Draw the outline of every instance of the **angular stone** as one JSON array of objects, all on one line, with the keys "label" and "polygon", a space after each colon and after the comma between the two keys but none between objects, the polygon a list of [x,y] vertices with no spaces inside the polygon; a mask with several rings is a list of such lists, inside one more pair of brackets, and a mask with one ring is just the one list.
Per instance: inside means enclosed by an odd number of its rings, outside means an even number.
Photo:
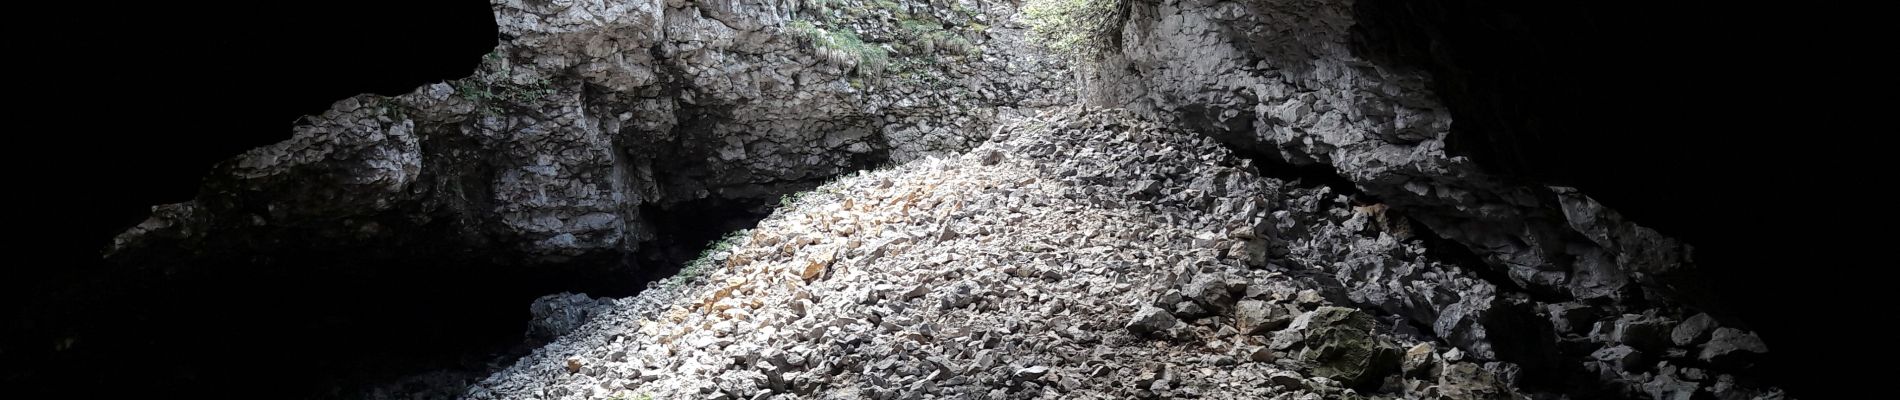
[{"label": "angular stone", "polygon": [[1611,334],[1611,338],[1616,342],[1628,345],[1640,350],[1659,351],[1668,344],[1669,331],[1672,327],[1666,321],[1656,317],[1633,314],[1626,314],[1615,321],[1614,329]]},{"label": "angular stone", "polygon": [[1712,363],[1736,365],[1743,364],[1768,351],[1767,347],[1755,333],[1734,328],[1722,327],[1716,329],[1707,343],[1702,345],[1698,354],[1698,359]]},{"label": "angular stone", "polygon": [[1714,319],[1706,313],[1699,313],[1684,320],[1676,326],[1671,335],[1672,342],[1676,345],[1687,347],[1708,339],[1709,334],[1715,325]]},{"label": "angular stone", "polygon": [[1295,302],[1303,306],[1316,306],[1324,303],[1324,300],[1318,291],[1311,289],[1305,289],[1298,292],[1295,297]]},{"label": "angular stone", "polygon": [[1287,371],[1275,371],[1269,375],[1269,382],[1276,385],[1292,390],[1308,390],[1310,387],[1301,376],[1295,373]]},{"label": "angular stone", "polygon": [[531,317],[529,331],[529,336],[537,340],[547,341],[570,332],[584,323],[599,310],[603,302],[579,293],[560,293],[537,298],[530,306]]},{"label": "angular stone", "polygon": [[1269,302],[1257,300],[1242,300],[1235,305],[1235,314],[1236,326],[1242,334],[1257,335],[1285,328],[1291,321],[1291,316],[1285,309]]},{"label": "angular stone", "polygon": [[1553,326],[1558,333],[1584,333],[1598,318],[1598,310],[1585,304],[1571,302],[1567,303],[1553,304],[1546,306]]},{"label": "angular stone", "polygon": [[1250,361],[1261,363],[1271,363],[1277,358],[1276,354],[1272,349],[1265,347],[1260,347],[1250,351],[1248,357]]},{"label": "angular stone", "polygon": [[1300,316],[1286,331],[1299,331],[1305,348],[1300,352],[1300,361],[1313,366],[1313,375],[1338,381],[1348,386],[1356,386],[1377,382],[1385,376],[1400,369],[1400,351],[1387,340],[1373,334],[1375,319],[1370,315],[1348,308],[1324,306]]},{"label": "angular stone", "polygon": [[1169,311],[1156,307],[1148,306],[1141,309],[1136,312],[1130,322],[1126,324],[1125,328],[1138,335],[1155,336],[1164,335],[1175,326],[1180,323]]},{"label": "angular stone", "polygon": [[1225,277],[1218,274],[1198,274],[1180,289],[1183,295],[1214,313],[1222,313],[1231,308],[1235,301],[1235,297]]},{"label": "angular stone", "polygon": [[1012,377],[1018,380],[1037,380],[1048,374],[1050,369],[1045,366],[1033,366],[1016,370],[1012,375]]},{"label": "angular stone", "polygon": [[1197,302],[1191,301],[1184,301],[1175,304],[1172,313],[1180,318],[1197,319],[1214,314]]},{"label": "angular stone", "polygon": [[1618,345],[1597,350],[1591,354],[1592,358],[1610,365],[1621,371],[1628,372],[1636,372],[1648,366],[1642,352],[1626,345]]},{"label": "angular stone", "polygon": [[1435,361],[1437,354],[1434,346],[1429,343],[1419,343],[1406,351],[1403,356],[1402,363],[1402,373],[1408,376],[1421,376],[1425,377],[1434,376],[1439,362]]},{"label": "angular stone", "polygon": [[1505,400],[1512,399],[1511,391],[1490,371],[1481,368],[1476,364],[1460,362],[1447,365],[1441,375],[1437,385],[1441,398],[1452,399],[1468,399]]}]

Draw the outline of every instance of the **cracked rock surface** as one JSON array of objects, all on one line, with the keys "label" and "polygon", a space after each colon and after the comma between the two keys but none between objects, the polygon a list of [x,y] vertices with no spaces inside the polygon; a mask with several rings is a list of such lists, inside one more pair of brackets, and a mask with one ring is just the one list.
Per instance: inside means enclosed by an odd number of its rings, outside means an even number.
[{"label": "cracked rock surface", "polygon": [[[1768,347],[1723,315],[1691,246],[1634,223],[1574,188],[1536,185],[1490,174],[1471,160],[1445,151],[1452,115],[1431,90],[1431,78],[1416,70],[1377,62],[1355,43],[1367,34],[1352,0],[1164,0],[1131,3],[1121,31],[1123,39],[1092,82],[1090,102],[1120,107],[1215,139],[1272,167],[1322,169],[1348,185],[1292,202],[1275,223],[1312,238],[1272,249],[1339,280],[1339,299],[1404,318],[1407,323],[1461,348],[1473,359],[1508,361],[1522,366],[1526,386],[1582,396],[1651,396],[1729,386],[1712,379],[1678,379],[1667,366],[1688,364],[1747,375],[1747,363],[1715,362],[1732,349],[1757,357]],[[1351,213],[1332,208],[1342,192],[1354,192]],[[1737,330],[1713,342],[1711,322]],[[1316,217],[1346,220],[1336,227],[1306,222]],[[1384,231],[1388,236],[1370,237],[1332,230]],[[1414,255],[1428,246],[1440,253],[1435,259]],[[1596,376],[1595,383],[1572,382],[1577,376]]]},{"label": "cracked rock surface", "polygon": [[[424,86],[398,97],[363,95],[337,102],[329,111],[302,120],[288,141],[250,151],[216,166],[193,201],[154,207],[152,217],[118,236],[107,253],[115,260],[137,262],[307,250],[432,257],[466,248],[484,249],[472,258],[513,265],[585,262],[608,265],[656,239],[651,215],[684,203],[712,201],[757,210],[786,194],[847,171],[969,149],[1002,117],[1072,100],[1064,67],[1025,44],[1022,26],[1007,19],[1014,11],[996,3],[950,2],[930,7],[880,7],[870,1],[825,2],[555,1],[495,0],[493,7],[503,40],[471,77]],[[902,21],[931,21],[921,29]]]}]

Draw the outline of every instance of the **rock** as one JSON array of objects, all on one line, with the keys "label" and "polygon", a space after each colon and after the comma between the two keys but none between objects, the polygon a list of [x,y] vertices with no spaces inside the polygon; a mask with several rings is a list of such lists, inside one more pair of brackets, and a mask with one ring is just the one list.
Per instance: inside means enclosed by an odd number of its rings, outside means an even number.
[{"label": "rock", "polygon": [[1641,390],[1654,399],[1663,400],[1689,400],[1694,399],[1697,393],[1701,388],[1698,383],[1680,380],[1666,374],[1656,376],[1650,380],[1641,384]]},{"label": "rock", "polygon": [[1620,371],[1629,372],[1637,372],[1641,369],[1647,367],[1646,360],[1642,352],[1626,345],[1618,345],[1601,349],[1591,354],[1592,358],[1609,364]]},{"label": "rock", "polygon": [[1003,160],[1005,155],[1001,151],[995,150],[991,150],[983,153],[981,158],[980,165],[987,166],[995,165],[999,163]]},{"label": "rock", "polygon": [[1244,334],[1255,335],[1263,334],[1284,328],[1291,322],[1291,318],[1284,308],[1264,301],[1256,300],[1243,300],[1238,302],[1235,308],[1236,327]]},{"label": "rock", "polygon": [[1715,320],[1706,313],[1699,313],[1684,320],[1676,326],[1671,335],[1672,342],[1678,346],[1687,347],[1708,339],[1709,331],[1715,327]]},{"label": "rock", "polygon": [[583,366],[582,359],[577,357],[570,357],[566,359],[565,366],[566,371],[571,374],[580,372]]},{"label": "rock", "polygon": [[1012,376],[1018,380],[1039,380],[1049,372],[1049,368],[1044,366],[1033,366],[1016,370]]},{"label": "rock", "polygon": [[1315,306],[1323,303],[1324,299],[1320,295],[1318,291],[1310,289],[1306,289],[1296,293],[1295,302],[1303,306]]},{"label": "rock", "polygon": [[1150,199],[1159,194],[1160,186],[1158,181],[1150,180],[1143,180],[1135,182],[1131,190],[1126,192],[1128,196],[1138,199]]},{"label": "rock", "polygon": [[1437,384],[1438,391],[1442,398],[1461,399],[1491,399],[1504,400],[1514,398],[1510,394],[1510,390],[1490,371],[1485,370],[1472,363],[1451,363],[1446,366]]},{"label": "rock", "polygon": [[1079,380],[1072,377],[1064,377],[1059,380],[1059,385],[1063,390],[1072,392],[1084,389],[1086,386]]},{"label": "rock", "polygon": [[1597,309],[1584,304],[1572,302],[1553,304],[1547,306],[1547,311],[1550,316],[1553,327],[1558,333],[1584,333],[1598,318]]},{"label": "rock", "polygon": [[1192,279],[1180,289],[1184,296],[1210,311],[1216,313],[1223,313],[1232,307],[1236,299],[1233,292],[1227,282],[1227,277],[1214,274],[1199,274]]},{"label": "rock", "polygon": [[1726,374],[1717,377],[1716,381],[1713,385],[1709,385],[1708,391],[1713,393],[1716,398],[1724,400],[1737,400],[1741,399],[1760,400],[1782,400],[1788,396],[1780,390],[1772,388],[1764,390],[1737,383],[1734,376]]},{"label": "rock", "polygon": [[[670,244],[650,209],[716,215],[778,200],[795,188],[866,168],[970,150],[1007,121],[999,110],[1074,102],[1066,63],[1027,47],[1019,31],[969,32],[984,12],[934,13],[927,19],[943,23],[924,34],[908,31],[895,18],[854,12],[802,15],[800,21],[854,32],[905,47],[926,35],[960,45],[913,50],[904,57],[957,57],[955,62],[930,63],[929,80],[968,84],[956,90],[912,91],[915,81],[858,77],[856,57],[808,45],[777,2],[701,6],[675,2],[496,2],[492,9],[501,40],[467,77],[429,84],[399,95],[362,95],[335,102],[327,111],[301,119],[285,141],[245,152],[213,168],[191,201],[159,207],[146,221],[116,237],[110,253],[115,262],[185,266],[290,258],[288,254],[353,254],[355,262],[313,267],[371,270],[441,263],[536,274],[579,274],[575,280],[637,273],[618,261],[658,246],[692,255],[701,249]],[[990,148],[981,162],[998,163],[1008,154]],[[1016,54],[1006,57],[967,57],[979,51]],[[719,210],[695,210],[717,202]]]},{"label": "rock", "polygon": [[1178,303],[1188,300],[1178,289],[1171,289],[1158,296],[1154,302],[1153,305],[1157,307],[1173,307]]},{"label": "rock", "polygon": [[[1345,287],[1320,289],[1332,301],[1403,317],[1411,324],[1432,327],[1430,335],[1466,350],[1472,359],[1520,358],[1522,354],[1543,353],[1535,363],[1563,363],[1552,368],[1569,369],[1594,362],[1587,351],[1573,353],[1518,349],[1511,336],[1529,329],[1509,329],[1549,323],[1555,334],[1594,336],[1604,345],[1626,345],[1655,357],[1665,357],[1674,338],[1672,321],[1659,318],[1617,328],[1618,314],[1671,315],[1681,309],[1715,309],[1705,269],[1688,245],[1626,219],[1574,188],[1545,186],[1511,173],[1481,167],[1447,150],[1454,120],[1451,111],[1461,104],[1493,105],[1506,97],[1447,96],[1444,74],[1364,67],[1388,62],[1397,56],[1339,43],[1382,43],[1376,39],[1445,31],[1445,24],[1430,22],[1384,27],[1385,17],[1407,16],[1435,22],[1445,12],[1347,2],[1253,2],[1242,6],[1196,2],[1151,2],[1129,7],[1126,37],[1085,88],[1093,101],[1150,114],[1253,153],[1273,168],[1318,168],[1351,185],[1363,209],[1391,208],[1357,215],[1337,196],[1293,196],[1268,208],[1272,217],[1271,259],[1289,269],[1339,281]],[[1400,235],[1386,215],[1401,209],[1412,224],[1467,249],[1498,277],[1474,276],[1464,267],[1442,269],[1407,255],[1403,244],[1385,246],[1394,256],[1368,250],[1383,235]],[[1492,115],[1459,115],[1469,123],[1519,127],[1524,120]],[[1490,305],[1520,300],[1551,318],[1530,318],[1517,306],[1501,312]],[[1329,230],[1347,231],[1341,221],[1354,219],[1360,228],[1378,224],[1387,229],[1328,237]],[[1190,191],[1210,190],[1221,185],[1203,177],[1191,180]],[[1329,304],[1301,295],[1295,300],[1306,310]],[[1603,335],[1588,335],[1595,320],[1610,318]],[[1536,299],[1503,299],[1514,293],[1543,293]],[[1631,386],[1624,377],[1612,377],[1607,385]],[[1469,81],[1475,74],[1461,71],[1453,81]],[[1238,218],[1220,231],[1255,221]],[[1406,44],[1387,48],[1423,52]],[[1547,299],[1565,299],[1554,309]]]},{"label": "rock", "polygon": [[900,297],[907,300],[923,297],[930,293],[931,291],[930,287],[926,285],[917,285],[906,291]]},{"label": "rock", "polygon": [[[964,157],[933,158],[840,178],[766,219],[697,279],[653,288],[605,307],[589,322],[475,385],[473,400],[583,396],[615,377],[659,398],[788,396],[822,398],[1155,398],[1356,398],[1399,395],[1435,398],[1510,398],[1521,393],[1514,383],[1531,376],[1637,391],[1654,376],[1688,377],[1688,372],[1645,371],[1641,357],[1674,361],[1685,358],[1608,340],[1658,333],[1666,345],[1674,328],[1648,306],[1624,308],[1597,298],[1557,307],[1493,284],[1415,243],[1344,228],[1352,211],[1325,187],[1307,188],[1256,176],[1216,142],[1113,111],[1063,111],[1028,120]],[[1287,262],[1277,270],[1255,269],[1223,252],[1233,232],[1269,208],[1293,222],[1299,233],[1275,229],[1267,236]],[[1560,335],[1549,327],[1561,320],[1573,330],[1609,310],[1631,310],[1629,317],[1606,320],[1599,336]],[[823,279],[804,280],[798,273],[812,257],[836,254]],[[1129,203],[1123,195],[1139,180],[1153,180],[1155,199]],[[1508,339],[1552,334],[1556,347]],[[568,374],[566,357],[600,360]],[[990,149],[1009,157],[988,168],[979,164]],[[1730,367],[1711,364],[1702,376],[1718,376]],[[862,227],[845,236],[834,229],[845,223]],[[945,228],[965,233],[946,241]],[[1518,366],[1528,356],[1545,364]],[[1600,366],[1587,376],[1567,374]]]},{"label": "rock", "polygon": [[1286,371],[1277,371],[1269,374],[1269,381],[1273,384],[1283,387],[1290,390],[1308,390],[1310,387],[1301,376],[1295,373]]},{"label": "rock", "polygon": [[1612,341],[1625,344],[1640,350],[1659,351],[1669,343],[1667,337],[1670,327],[1668,322],[1656,317],[1632,314],[1627,314],[1616,320],[1611,336]]},{"label": "rock", "polygon": [[[1260,343],[1228,332],[1274,333],[1269,346],[1313,367],[1310,375],[1365,386],[1398,368],[1423,368],[1434,349],[1412,346],[1400,362],[1386,362],[1400,345],[1378,333],[1455,345],[1444,360],[1561,363],[1530,366],[1564,372],[1602,360],[1628,370],[1633,358],[1674,358],[1668,345],[1691,346],[1718,371],[1767,349],[1753,333],[1718,327],[1703,314],[1674,325],[1657,314],[1705,307],[1696,259],[1687,246],[1627,220],[1573,188],[1545,187],[1479,166],[1448,145],[1457,95],[1432,92],[1458,80],[1392,64],[1362,41],[1392,36],[1370,5],[1328,0],[1297,2],[1130,2],[1121,11],[1122,38],[1080,87],[1065,63],[1028,44],[1012,7],[963,1],[948,9],[856,1],[789,7],[781,2],[509,1],[493,4],[501,41],[471,76],[401,95],[352,97],[299,124],[292,138],[219,164],[192,201],[156,208],[151,218],[114,239],[112,259],[198,265],[201,257],[261,260],[299,254],[360,254],[366,268],[408,268],[412,260],[454,256],[538,274],[627,266],[635,254],[698,254],[672,245],[664,214],[695,214],[703,204],[756,206],[817,182],[839,180],[759,223],[756,245],[736,237],[731,250],[710,252],[701,278],[596,308],[589,299],[536,301],[530,336],[558,342],[481,385],[501,398],[588,396],[594,392],[514,382],[562,370],[564,357],[614,355],[588,369],[638,361],[670,395],[714,389],[684,384],[712,376],[747,346],[803,346],[811,368],[788,387],[835,388],[824,376],[850,370],[876,386],[835,396],[1033,397],[1040,394],[980,387],[1010,371],[968,371],[969,362],[992,368],[999,358],[1063,369],[1075,348],[1111,348],[1103,362],[1175,362]],[[1477,260],[1454,260],[1402,237],[1399,212]],[[1211,334],[1236,341],[1210,351],[1167,342],[1123,347],[1116,328],[1193,343]],[[1460,371],[1444,396],[1492,396],[1496,371]],[[1284,167],[1316,171],[1356,193],[1259,177],[1258,170]],[[1541,348],[1544,321],[1560,335],[1587,334],[1602,342],[1572,353]],[[914,372],[937,367],[971,373],[970,382],[913,390]],[[921,354],[957,356],[952,367],[872,366],[873,360]],[[1274,260],[1293,294],[1233,285],[1273,278],[1249,268]],[[1205,389],[1186,373],[1142,384],[1146,394]],[[1295,319],[1272,299],[1312,310]],[[821,264],[807,260],[818,249],[838,249]],[[642,271],[594,270],[590,276],[629,276]],[[934,333],[916,321],[960,325]],[[1052,106],[1088,103],[1096,112]]]},{"label": "rock", "polygon": [[1264,347],[1259,347],[1249,352],[1248,360],[1259,363],[1270,363],[1276,360],[1277,358],[1276,354],[1271,349]]},{"label": "rock", "polygon": [[539,341],[547,341],[571,331],[587,321],[603,303],[584,294],[574,293],[560,293],[537,298],[530,306],[530,324],[528,332],[529,337]]},{"label": "rock", "polygon": [[1397,371],[1400,363],[1398,349],[1388,341],[1373,334],[1374,320],[1371,316],[1353,309],[1325,306],[1302,315],[1286,330],[1299,332],[1304,347],[1299,354],[1300,361],[1313,366],[1313,375],[1339,381],[1349,386],[1358,386],[1379,381],[1387,374]]},{"label": "rock", "polygon": [[1423,376],[1428,377],[1437,375],[1435,371],[1438,367],[1437,354],[1434,346],[1429,343],[1419,343],[1406,351],[1403,356],[1401,367],[1402,373],[1408,376]]},{"label": "rock", "polygon": [[1135,313],[1131,321],[1125,325],[1126,329],[1138,335],[1153,336],[1163,336],[1180,322],[1166,310],[1151,306],[1144,307]]},{"label": "rock", "polygon": [[1697,357],[1701,360],[1713,363],[1724,364],[1744,364],[1751,361],[1756,357],[1767,352],[1767,347],[1755,333],[1734,328],[1725,327],[1715,329],[1709,341],[1701,346]]},{"label": "rock", "polygon": [[1191,301],[1185,301],[1175,304],[1172,312],[1176,317],[1191,319],[1197,319],[1213,315],[1213,313],[1206,309],[1199,303]]}]

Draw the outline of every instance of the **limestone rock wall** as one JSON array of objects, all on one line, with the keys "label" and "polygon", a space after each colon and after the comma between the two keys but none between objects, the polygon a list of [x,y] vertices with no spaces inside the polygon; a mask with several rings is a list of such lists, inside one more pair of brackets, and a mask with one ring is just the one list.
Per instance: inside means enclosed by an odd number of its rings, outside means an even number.
[{"label": "limestone rock wall", "polygon": [[1008,5],[955,1],[898,5],[888,2],[497,0],[493,6],[503,41],[469,78],[428,85],[401,96],[358,95],[298,123],[294,137],[217,165],[194,201],[155,207],[152,218],[117,237],[108,256],[127,262],[278,252],[288,249],[400,254],[428,257],[433,253],[529,265],[580,260],[614,260],[655,239],[647,212],[667,212],[675,204],[711,199],[761,210],[779,196],[855,169],[961,150],[981,141],[999,115],[1060,103],[1071,97],[1064,67],[1026,47],[1021,27],[1007,21]]},{"label": "limestone rock wall", "polygon": [[[1575,189],[1518,181],[1490,174],[1469,159],[1448,153],[1445,145],[1453,120],[1431,90],[1430,77],[1420,71],[1373,62],[1352,45],[1357,28],[1352,0],[1163,0],[1128,2],[1120,47],[1109,54],[1087,91],[1093,104],[1127,108],[1208,136],[1267,161],[1265,169],[1319,167],[1349,181],[1383,220],[1388,213],[1419,224],[1431,239],[1444,238],[1483,262],[1459,267],[1476,274],[1472,278],[1429,272],[1408,263],[1294,251],[1289,261],[1336,273],[1354,302],[1403,316],[1482,359],[1513,361],[1542,370],[1547,388],[1567,385],[1558,376],[1597,374],[1605,381],[1628,383],[1629,392],[1672,393],[1636,387],[1665,380],[1648,371],[1687,364],[1708,365],[1710,358],[1697,356],[1697,340],[1671,346],[1653,336],[1702,312],[1719,312],[1719,303],[1711,297],[1691,246],[1629,221]],[[1647,357],[1624,369],[1610,366],[1617,357],[1597,349],[1633,349]],[[1716,382],[1669,378],[1662,386],[1708,387]],[[1292,209],[1286,225],[1308,213]],[[1747,369],[1744,362],[1716,368]],[[1399,240],[1413,232],[1393,232]]]}]

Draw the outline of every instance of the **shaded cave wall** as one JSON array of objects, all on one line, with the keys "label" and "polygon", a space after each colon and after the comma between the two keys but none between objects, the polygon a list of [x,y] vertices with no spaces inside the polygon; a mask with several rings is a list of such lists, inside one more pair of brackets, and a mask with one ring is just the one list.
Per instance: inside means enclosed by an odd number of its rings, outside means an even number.
[{"label": "shaded cave wall", "polygon": [[[1860,298],[1840,279],[1785,269],[1805,258],[1841,258],[1807,251],[1813,244],[1848,239],[1824,222],[1766,211],[1823,200],[1779,189],[1762,179],[1795,171],[1817,171],[1840,161],[1824,155],[1795,154],[1775,143],[1743,137],[1822,129],[1820,124],[1791,128],[1759,105],[1789,97],[1790,87],[1748,79],[1762,71],[1751,64],[1795,74],[1815,69],[1789,67],[1804,62],[1768,54],[1814,54],[1814,49],[1784,50],[1786,44],[1807,45],[1804,34],[1760,32],[1758,15],[1744,18],[1740,8],[1683,3],[1668,4],[1343,1],[1161,1],[1128,1],[1119,49],[1108,56],[1090,92],[1097,105],[1126,107],[1213,136],[1274,168],[1313,173],[1316,166],[1355,183],[1356,189],[1401,210],[1437,235],[1461,244],[1484,261],[1467,268],[1496,271],[1499,287],[1513,287],[1533,305],[1523,312],[1479,312],[1495,331],[1553,333],[1503,360],[1532,365],[1540,352],[1587,366],[1595,345],[1619,345],[1620,340],[1597,340],[1561,315],[1574,309],[1591,311],[1576,322],[1618,322],[1618,316],[1657,315],[1670,324],[1705,311],[1729,326],[1760,332],[1773,352],[1737,373],[1811,394],[1827,385],[1799,367],[1823,361],[1826,319],[1813,314]],[[1820,107],[1804,103],[1783,108],[1786,113]],[[1469,317],[1432,309],[1425,315]]]},{"label": "shaded cave wall", "polygon": [[[775,2],[649,2],[569,3],[474,1],[378,11],[387,4],[326,3],[325,13],[294,4],[226,18],[195,8],[129,10],[163,21],[126,27],[206,40],[145,43],[139,56],[168,62],[142,72],[162,78],[136,84],[83,78],[101,71],[67,70],[86,86],[46,89],[84,105],[119,99],[97,93],[167,94],[114,116],[136,122],[98,127],[96,134],[208,126],[199,136],[155,134],[108,146],[99,163],[126,163],[131,173],[56,180],[60,187],[84,186],[70,215],[98,215],[57,245],[58,263],[21,271],[20,291],[9,291],[6,382],[43,390],[105,383],[144,387],[157,394],[244,393],[268,389],[293,397],[361,387],[402,374],[434,369],[481,371],[498,356],[517,351],[531,298],[563,290],[625,296],[692,257],[715,233],[754,222],[786,195],[842,172],[959,149],[979,141],[998,110],[1047,105],[1066,94],[1041,80],[1065,74],[1045,60],[1002,60],[981,51],[906,47],[888,71],[861,71],[784,28],[792,19],[810,19],[826,30],[852,29],[869,42],[910,43],[888,11],[858,6],[812,10]],[[1020,43],[1020,32],[974,32],[966,26],[998,14],[973,7],[926,9],[945,31],[981,47]],[[274,70],[257,65],[231,37],[246,35],[267,45]],[[281,373],[325,378],[287,384],[269,379]],[[230,368],[234,362],[291,366],[286,369]],[[452,65],[417,64],[417,57],[447,57]],[[416,21],[459,21],[461,31]],[[165,169],[140,167],[155,160],[177,161]],[[47,47],[56,54],[84,54],[84,49]],[[109,243],[108,262],[99,262],[100,245]],[[141,208],[162,203],[141,223]],[[466,12],[479,20],[449,19]]]}]

